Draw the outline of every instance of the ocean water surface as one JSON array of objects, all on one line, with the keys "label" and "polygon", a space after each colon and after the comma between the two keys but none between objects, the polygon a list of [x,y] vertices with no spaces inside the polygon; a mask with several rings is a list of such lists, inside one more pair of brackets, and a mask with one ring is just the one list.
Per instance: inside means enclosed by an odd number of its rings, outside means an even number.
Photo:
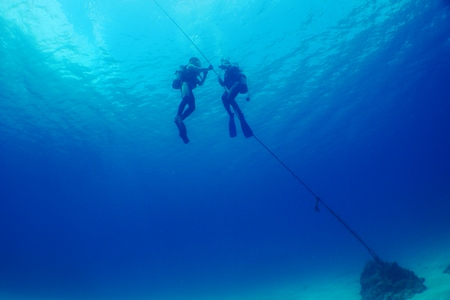
[{"label": "ocean water surface", "polygon": [[[338,1],[236,0],[113,0],[109,1],[37,0],[4,0],[0,1],[0,267],[0,298],[5,299],[304,299],[268,292],[278,286],[288,285],[303,289],[348,274],[357,300],[359,275],[371,254],[320,204],[320,213],[315,212],[316,195],[337,213],[384,261],[396,261],[417,272],[407,260],[427,255],[450,240],[450,1],[343,0]],[[248,77],[250,102],[241,94],[237,99],[256,137],[245,139],[238,125],[238,137],[231,139],[228,134],[228,117],[221,103],[222,89],[217,82],[218,65],[222,56],[238,63]],[[203,66],[214,65],[204,85],[195,89],[196,110],[185,122],[191,143],[184,145],[173,122],[180,99],[180,92],[171,88],[174,71],[194,56],[200,58]],[[330,290],[328,299],[340,299]]]}]

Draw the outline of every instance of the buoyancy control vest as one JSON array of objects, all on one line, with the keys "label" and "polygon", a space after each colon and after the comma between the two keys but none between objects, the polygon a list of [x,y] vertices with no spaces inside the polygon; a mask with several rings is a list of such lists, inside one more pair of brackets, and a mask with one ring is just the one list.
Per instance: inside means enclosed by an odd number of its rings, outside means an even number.
[{"label": "buoyancy control vest", "polygon": [[183,82],[187,82],[192,89],[194,89],[197,85],[197,78],[199,75],[196,71],[188,70],[186,65],[180,65],[180,67],[175,71],[174,78],[172,83],[172,87],[175,89],[181,89],[182,85]]},{"label": "buoyancy control vest", "polygon": [[224,85],[228,88],[230,88],[234,85],[235,81],[240,83],[239,88],[239,93],[244,94],[248,92],[247,78],[242,69],[240,69],[238,64],[237,63],[233,63],[231,67],[225,71],[224,78],[223,83],[224,81]]}]

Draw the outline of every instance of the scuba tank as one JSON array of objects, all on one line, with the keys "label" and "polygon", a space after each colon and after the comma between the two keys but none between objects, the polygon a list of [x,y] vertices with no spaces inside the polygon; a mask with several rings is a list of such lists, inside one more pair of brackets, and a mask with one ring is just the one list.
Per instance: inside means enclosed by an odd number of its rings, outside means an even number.
[{"label": "scuba tank", "polygon": [[[245,72],[241,69],[240,68],[238,63],[234,63],[234,65],[236,65],[239,70],[239,75],[238,73],[240,85],[239,86],[239,93],[241,94],[248,94],[248,90],[247,78],[245,74],[242,72]],[[249,101],[250,99],[251,98],[247,95],[247,96],[246,100]]]},{"label": "scuba tank", "polygon": [[242,94],[246,94],[248,91],[247,78],[242,69],[240,68],[238,63],[236,62],[235,62],[231,64],[233,65],[231,66],[236,67],[236,75],[232,76],[238,81],[239,81],[239,93]]},{"label": "scuba tank", "polygon": [[239,75],[240,78],[239,93],[244,94],[248,92],[247,78],[245,74],[242,73],[242,69]]},{"label": "scuba tank", "polygon": [[185,70],[185,66],[180,66],[180,68],[175,71],[174,78],[172,83],[172,87],[175,89],[181,89],[182,85],[182,77],[183,73]]}]

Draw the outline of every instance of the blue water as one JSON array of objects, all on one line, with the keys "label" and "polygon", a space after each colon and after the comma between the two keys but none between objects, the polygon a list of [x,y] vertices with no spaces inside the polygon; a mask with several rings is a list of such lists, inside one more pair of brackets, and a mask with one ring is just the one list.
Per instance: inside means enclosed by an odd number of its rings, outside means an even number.
[{"label": "blue water", "polygon": [[[314,212],[315,198],[261,144],[265,145],[317,195],[352,227],[384,261],[401,261],[403,253],[413,256],[415,247],[449,241],[450,223],[450,5],[449,1],[371,1],[367,0],[317,1],[264,0],[258,1],[159,1],[161,6],[186,33],[189,40],[152,0],[73,1],[69,0],[26,1],[1,0],[0,11],[0,293],[15,297],[69,299],[134,299],[183,299],[235,294],[324,274],[337,270],[360,272],[371,254],[321,205],[321,213]],[[250,102],[240,95],[238,101],[257,138],[228,137],[228,118],[220,100],[222,91],[212,71],[205,84],[194,91],[198,109],[185,121],[191,142],[184,145],[173,122],[180,99],[179,92],[170,88],[174,70],[196,55],[206,67],[209,59],[217,72],[220,59],[226,55],[238,63],[248,77]],[[189,39],[203,52],[202,56]]]}]

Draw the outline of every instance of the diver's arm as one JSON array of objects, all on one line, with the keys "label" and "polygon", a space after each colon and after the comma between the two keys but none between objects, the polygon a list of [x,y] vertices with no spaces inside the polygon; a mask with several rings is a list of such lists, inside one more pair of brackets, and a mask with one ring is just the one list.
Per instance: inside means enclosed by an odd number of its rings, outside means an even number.
[{"label": "diver's arm", "polygon": [[197,84],[200,86],[202,86],[206,79],[208,72],[207,70],[203,72],[203,76],[198,76],[202,79],[200,80],[197,79]]},{"label": "diver's arm", "polygon": [[224,82],[222,78],[221,78],[219,74],[218,79],[218,81],[221,86],[224,86]]},{"label": "diver's arm", "polygon": [[194,71],[198,73],[204,72],[208,72],[208,71],[213,69],[212,65],[211,64],[208,68],[204,68],[198,67],[192,64],[189,64],[186,68],[187,70]]}]

